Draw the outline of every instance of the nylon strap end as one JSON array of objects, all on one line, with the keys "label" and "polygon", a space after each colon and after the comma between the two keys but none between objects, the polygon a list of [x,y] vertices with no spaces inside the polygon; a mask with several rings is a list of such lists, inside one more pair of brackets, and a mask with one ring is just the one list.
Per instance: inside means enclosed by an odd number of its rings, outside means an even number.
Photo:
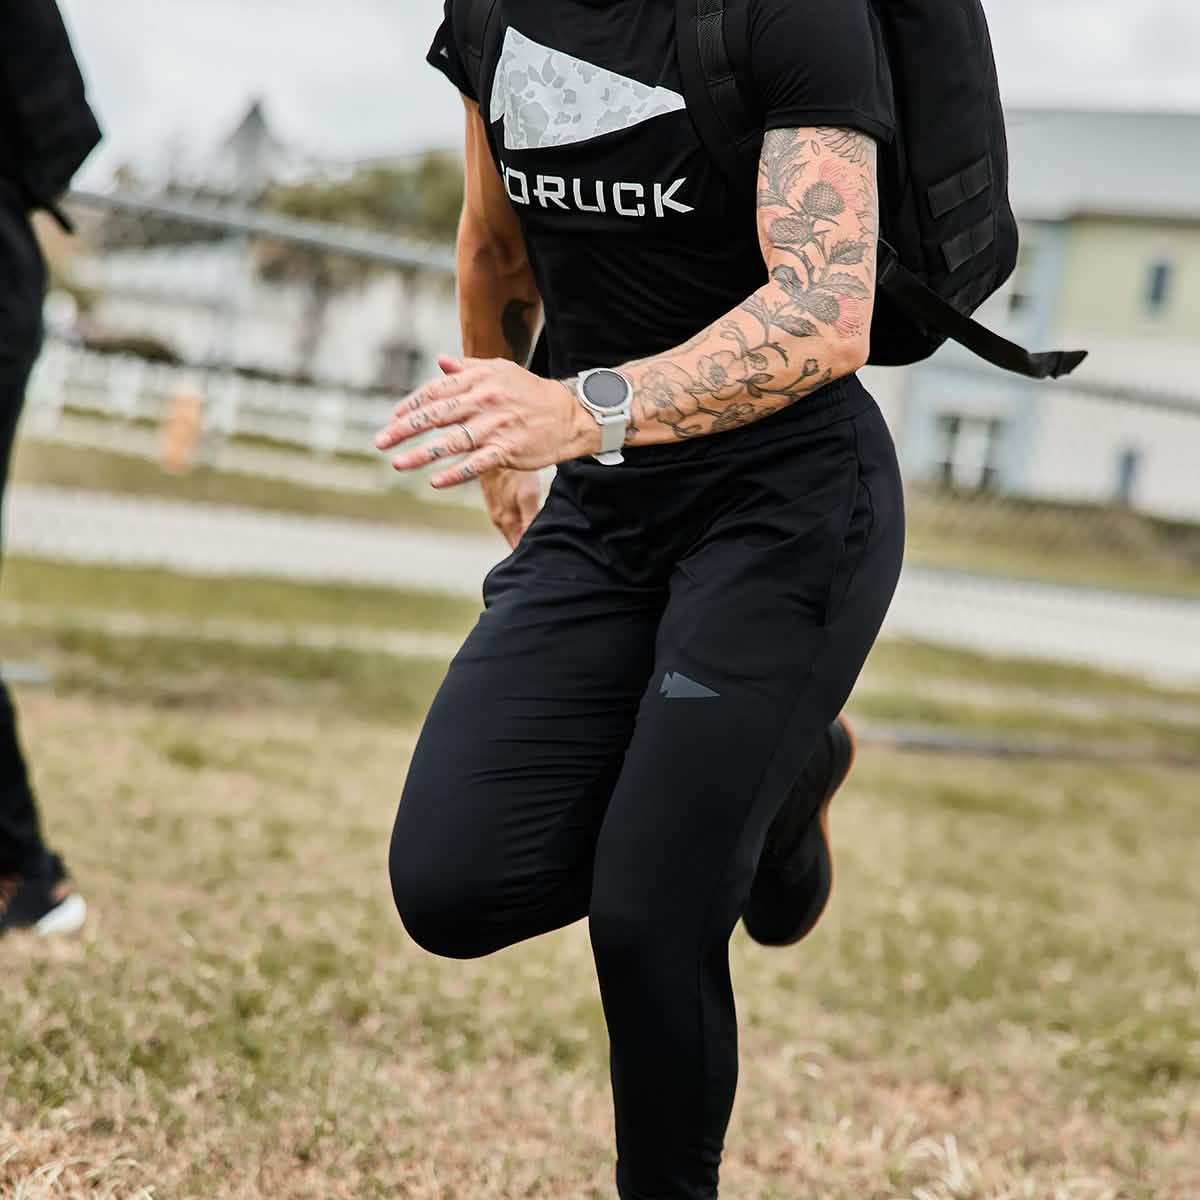
[{"label": "nylon strap end", "polygon": [[1073,373],[1088,357],[1089,351],[1059,351],[1044,355],[1034,356],[1035,360],[1043,358],[1049,360],[1045,377],[1057,379]]}]

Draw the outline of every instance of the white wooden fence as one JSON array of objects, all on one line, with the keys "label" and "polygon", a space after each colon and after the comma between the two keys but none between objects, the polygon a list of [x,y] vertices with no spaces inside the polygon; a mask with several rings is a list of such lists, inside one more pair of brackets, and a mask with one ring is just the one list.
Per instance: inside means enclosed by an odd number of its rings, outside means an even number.
[{"label": "white wooden fence", "polygon": [[210,438],[265,442],[328,457],[344,455],[374,457],[373,436],[389,416],[399,397],[364,393],[332,386],[283,383],[236,374],[154,363],[135,356],[100,353],[65,340],[50,339],[35,371],[28,399],[28,431],[35,436],[54,439],[68,417],[87,417],[134,426],[160,426],[178,398],[196,395],[202,402],[204,436]]}]

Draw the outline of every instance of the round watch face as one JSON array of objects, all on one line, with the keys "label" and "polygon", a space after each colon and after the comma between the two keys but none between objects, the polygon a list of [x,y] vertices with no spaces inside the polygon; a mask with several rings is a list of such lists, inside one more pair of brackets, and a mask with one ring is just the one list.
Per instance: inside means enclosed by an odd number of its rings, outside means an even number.
[{"label": "round watch face", "polygon": [[583,385],[583,392],[588,402],[599,409],[617,409],[623,406],[629,398],[630,386],[627,380],[617,372],[609,370],[598,370],[588,376]]}]

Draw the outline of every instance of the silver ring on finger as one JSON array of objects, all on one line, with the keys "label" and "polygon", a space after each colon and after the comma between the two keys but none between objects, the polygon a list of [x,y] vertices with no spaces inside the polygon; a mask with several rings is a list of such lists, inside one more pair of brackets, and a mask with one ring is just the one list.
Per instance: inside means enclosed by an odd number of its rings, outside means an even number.
[{"label": "silver ring on finger", "polygon": [[478,448],[478,442],[471,430],[465,423],[459,423],[457,426],[466,438],[469,444],[469,452],[474,453]]}]

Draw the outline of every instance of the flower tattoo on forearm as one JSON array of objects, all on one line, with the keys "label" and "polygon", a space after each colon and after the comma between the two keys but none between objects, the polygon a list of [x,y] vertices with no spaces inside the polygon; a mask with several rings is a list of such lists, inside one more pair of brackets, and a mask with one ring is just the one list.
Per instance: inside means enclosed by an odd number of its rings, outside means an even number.
[{"label": "flower tattoo on forearm", "polygon": [[868,336],[873,303],[878,225],[875,142],[868,136],[848,129],[770,130],[765,137],[758,184],[760,239],[770,281],[724,318],[675,351],[634,365],[630,370],[635,386],[635,436],[638,428],[659,421],[680,439],[728,430],[762,419],[856,368],[850,348],[861,348]]}]

